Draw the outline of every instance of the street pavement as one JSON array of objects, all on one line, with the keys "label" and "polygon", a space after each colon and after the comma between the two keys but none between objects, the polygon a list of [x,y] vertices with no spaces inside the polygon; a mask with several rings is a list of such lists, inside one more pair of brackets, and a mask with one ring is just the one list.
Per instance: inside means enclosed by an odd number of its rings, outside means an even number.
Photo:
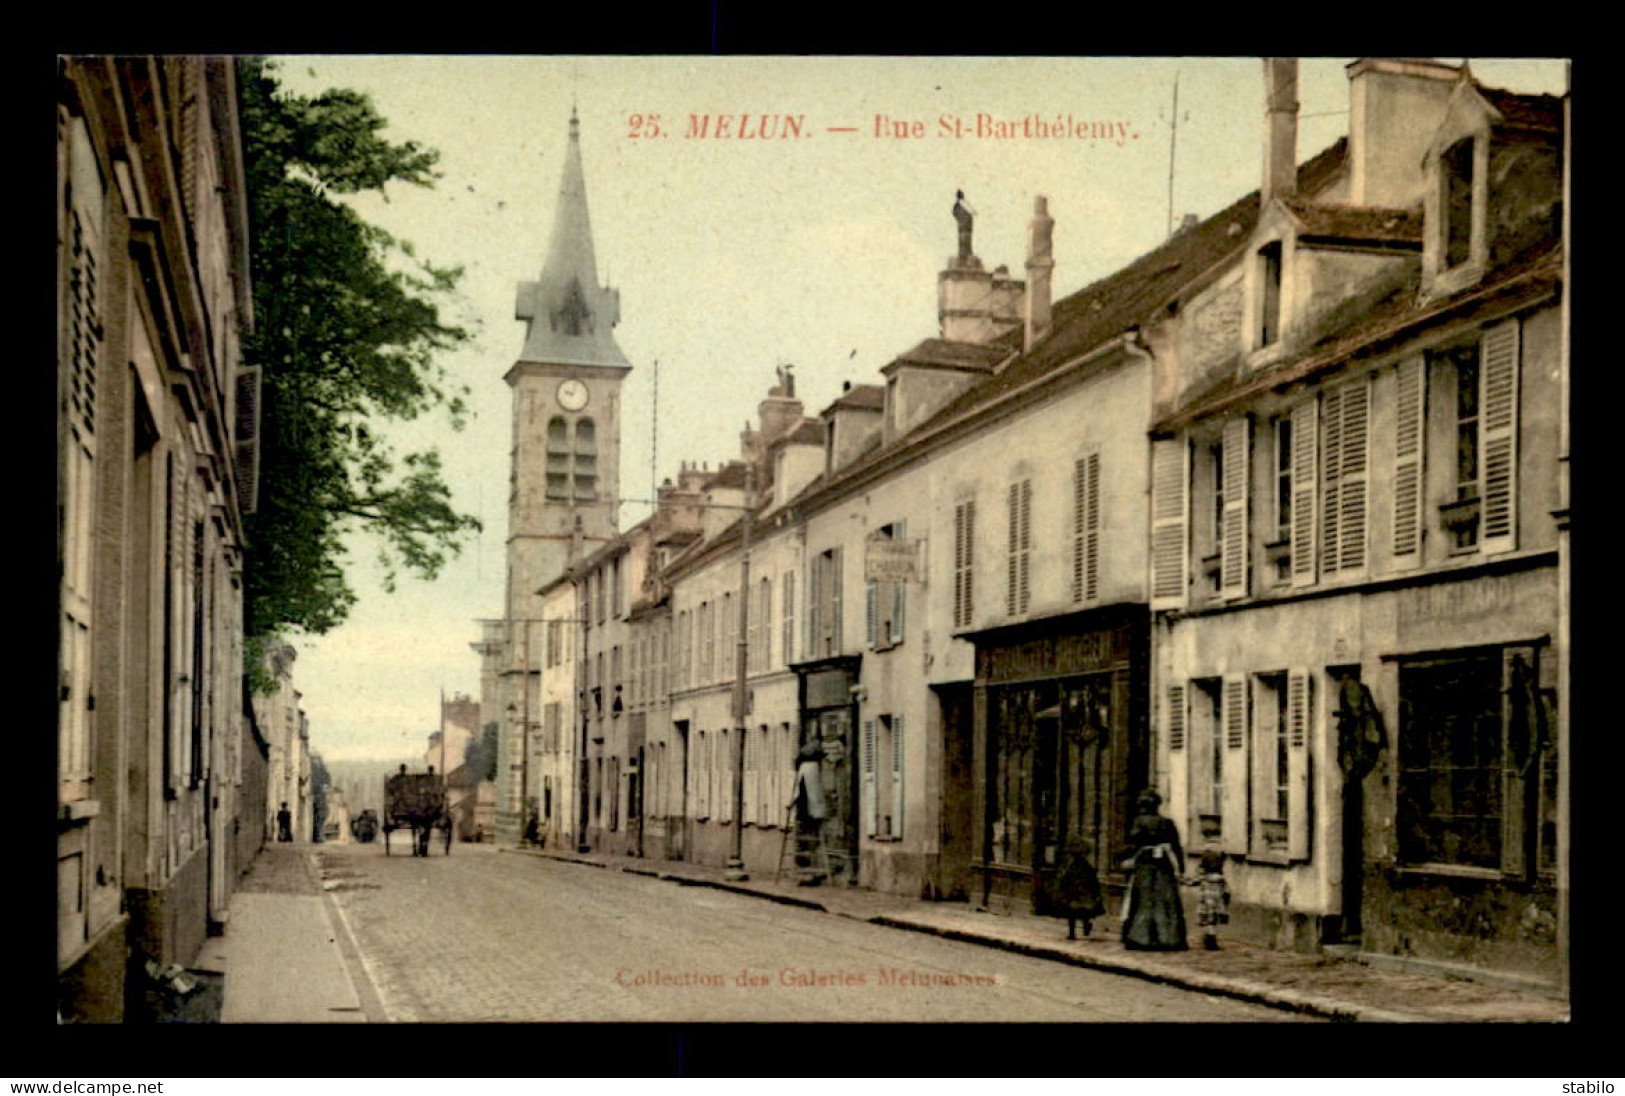
[{"label": "street pavement", "polygon": [[356,949],[357,966],[376,992],[383,1019],[408,1022],[555,1021],[1168,1021],[1201,1022],[1302,1020],[1304,1015],[884,926],[718,890],[675,887],[668,881],[459,844],[449,856],[385,856],[380,846],[356,844],[315,848],[324,887]]}]

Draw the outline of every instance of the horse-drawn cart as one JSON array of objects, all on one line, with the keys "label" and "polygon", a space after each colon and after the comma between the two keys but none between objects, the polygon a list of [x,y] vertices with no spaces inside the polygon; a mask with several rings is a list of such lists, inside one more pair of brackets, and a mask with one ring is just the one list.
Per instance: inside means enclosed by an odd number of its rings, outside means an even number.
[{"label": "horse-drawn cart", "polygon": [[449,855],[452,836],[452,826],[446,807],[445,777],[432,771],[425,773],[407,773],[403,765],[401,772],[386,778],[383,830],[385,841],[386,855],[390,855],[390,834],[397,829],[408,829],[411,835],[413,856],[427,856],[432,832],[437,826],[444,830],[444,852]]}]

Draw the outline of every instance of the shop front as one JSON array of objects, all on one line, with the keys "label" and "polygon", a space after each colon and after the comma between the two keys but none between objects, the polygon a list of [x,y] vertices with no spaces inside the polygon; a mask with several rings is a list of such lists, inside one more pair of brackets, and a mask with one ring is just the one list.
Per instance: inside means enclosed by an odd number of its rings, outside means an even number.
[{"label": "shop front", "polygon": [[794,666],[799,686],[798,705],[801,719],[799,745],[817,742],[824,754],[820,767],[826,806],[822,843],[829,863],[831,883],[858,885],[859,853],[859,780],[856,736],[857,700],[861,656],[842,656]]},{"label": "shop front", "polygon": [[971,868],[979,878],[982,905],[1024,906],[1040,913],[1057,913],[1054,885],[1062,851],[1072,839],[1080,839],[1110,892],[1120,876],[1115,863],[1125,843],[1134,797],[1149,781],[1147,706],[1148,614],[1144,606],[1124,606],[994,629],[968,636],[976,645],[975,742],[972,769],[976,816],[982,827]]}]

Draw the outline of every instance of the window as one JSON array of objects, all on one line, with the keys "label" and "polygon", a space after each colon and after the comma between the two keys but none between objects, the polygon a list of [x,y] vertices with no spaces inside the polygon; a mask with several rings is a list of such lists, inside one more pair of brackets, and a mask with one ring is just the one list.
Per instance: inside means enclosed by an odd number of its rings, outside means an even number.
[{"label": "window", "polygon": [[842,584],[841,565],[842,550],[838,547],[813,556],[810,562],[808,586],[808,637],[809,649],[805,654],[811,658],[823,658],[839,654],[841,649]]},{"label": "window", "polygon": [[954,592],[953,623],[956,628],[969,628],[974,622],[974,590],[975,500],[971,499],[957,504],[955,508],[954,527]]},{"label": "window", "polygon": [[1190,696],[1187,782],[1192,818],[1189,833],[1197,834],[1221,824],[1223,809],[1222,795],[1224,767],[1222,703],[1222,681],[1218,679],[1201,679],[1190,682]]},{"label": "window", "polygon": [[1260,286],[1259,348],[1267,347],[1279,340],[1280,333],[1282,277],[1282,245],[1280,241],[1273,241],[1258,251]]},{"label": "window", "polygon": [[549,420],[546,435],[546,498],[551,501],[568,501],[571,497],[570,479],[572,461],[567,420],[560,416],[554,416]]},{"label": "window", "polygon": [[1474,140],[1466,137],[1452,145],[1444,154],[1441,161],[1444,187],[1443,202],[1445,253],[1445,268],[1452,268],[1467,262],[1471,256],[1473,192],[1474,186]]},{"label": "window", "polygon": [[1291,417],[1282,416],[1273,420],[1272,428],[1274,461],[1273,466],[1274,490],[1274,506],[1273,539],[1279,541],[1289,540],[1292,523],[1292,456],[1293,450]]},{"label": "window", "polygon": [[576,420],[575,437],[574,481],[574,498],[578,501],[594,501],[597,497],[596,437],[594,421],[588,417]]},{"label": "window", "polygon": [[1074,603],[1097,600],[1099,594],[1100,522],[1099,509],[1100,462],[1098,453],[1092,453],[1075,461],[1073,475],[1072,572],[1072,599]]},{"label": "window", "polygon": [[1293,762],[1294,749],[1306,750],[1307,710],[1300,710],[1306,701],[1307,673],[1290,674],[1279,672],[1256,676],[1254,709],[1256,742],[1252,795],[1254,822],[1250,853],[1254,858],[1282,861],[1290,859],[1290,841],[1294,812],[1296,766]]},{"label": "window", "polygon": [[[866,646],[884,650],[903,642],[907,587],[907,582],[867,579],[866,584]],[[880,527],[873,535],[874,539],[882,541],[905,540],[905,523],[900,521]]]},{"label": "window", "polygon": [[1402,663],[1399,668],[1400,710],[1398,749],[1399,779],[1397,821],[1400,858],[1404,863],[1450,865],[1519,875],[1555,860],[1545,842],[1556,840],[1556,825],[1548,804],[1547,769],[1555,767],[1555,752],[1549,729],[1554,689],[1541,687],[1542,652],[1533,646],[1483,649]]},{"label": "window", "polygon": [[1008,549],[1007,572],[1006,613],[1012,616],[1027,613],[1030,602],[1031,509],[1032,490],[1030,478],[1010,483],[1007,494]]}]

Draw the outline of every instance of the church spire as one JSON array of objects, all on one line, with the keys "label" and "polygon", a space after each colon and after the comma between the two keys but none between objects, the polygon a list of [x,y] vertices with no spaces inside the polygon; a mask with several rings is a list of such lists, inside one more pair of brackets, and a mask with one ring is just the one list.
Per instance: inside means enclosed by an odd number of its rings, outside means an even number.
[{"label": "church spire", "polygon": [[599,285],[580,150],[580,122],[572,105],[567,146],[549,249],[538,281],[520,284],[516,306],[516,318],[529,321],[520,359],[553,364],[581,364],[626,366],[630,364],[613,339],[612,329],[619,320],[619,291]]}]

